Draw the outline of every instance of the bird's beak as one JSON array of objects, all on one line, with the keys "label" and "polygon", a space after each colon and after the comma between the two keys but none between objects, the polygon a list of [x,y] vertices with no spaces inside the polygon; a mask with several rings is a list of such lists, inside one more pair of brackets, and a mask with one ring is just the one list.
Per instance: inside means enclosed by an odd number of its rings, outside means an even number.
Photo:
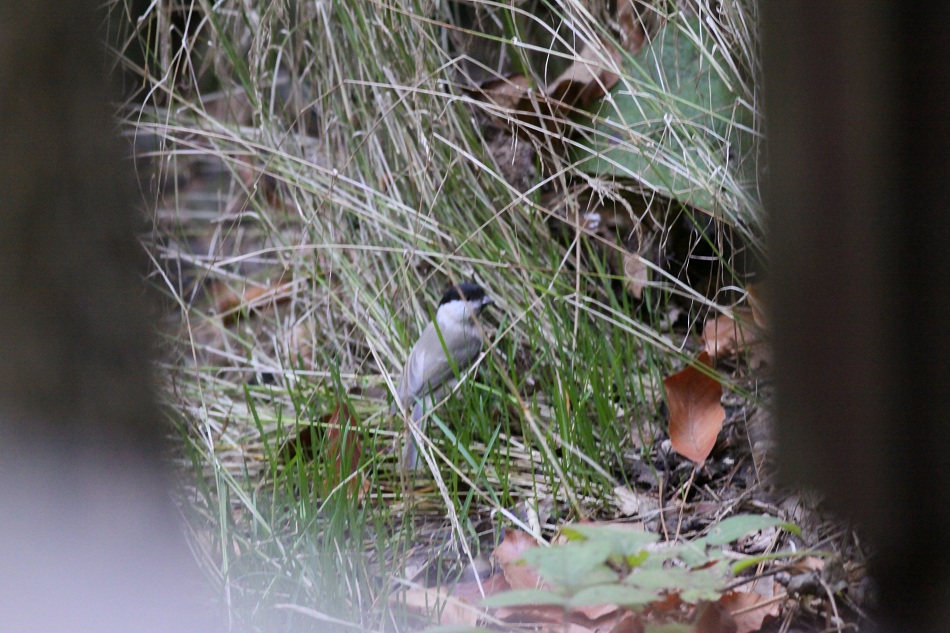
[{"label": "bird's beak", "polygon": [[497,305],[495,301],[491,296],[485,295],[477,305],[474,309],[474,314],[481,315],[485,309],[490,306]]}]

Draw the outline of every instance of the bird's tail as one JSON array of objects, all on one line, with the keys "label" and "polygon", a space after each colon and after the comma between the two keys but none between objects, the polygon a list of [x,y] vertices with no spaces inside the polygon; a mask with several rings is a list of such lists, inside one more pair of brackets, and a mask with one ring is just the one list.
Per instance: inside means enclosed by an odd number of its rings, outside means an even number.
[{"label": "bird's tail", "polygon": [[[419,455],[417,442],[414,434],[410,429],[408,435],[403,455],[402,464],[404,470],[412,471],[419,468]],[[413,407],[411,417],[412,421],[418,428],[420,434],[424,434],[426,424],[423,420],[424,413],[423,406],[423,402],[417,401]]]}]

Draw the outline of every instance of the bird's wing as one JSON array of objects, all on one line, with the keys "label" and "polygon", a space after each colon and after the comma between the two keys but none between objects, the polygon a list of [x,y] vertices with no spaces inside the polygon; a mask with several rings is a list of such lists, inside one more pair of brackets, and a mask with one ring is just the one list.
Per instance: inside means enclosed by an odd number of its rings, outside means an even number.
[{"label": "bird's wing", "polygon": [[406,365],[406,371],[408,391],[406,395],[412,399],[422,393],[432,378],[432,372],[430,367],[427,375],[427,363],[429,366],[434,359],[428,357],[434,353],[441,355],[441,349],[434,352],[430,349],[429,341],[435,334],[434,330],[429,331],[432,327],[428,325],[422,336],[412,350]]},{"label": "bird's wing", "polygon": [[[430,323],[426,327],[411,352],[397,387],[397,395],[404,406],[410,406],[412,400],[428,392],[435,392],[444,384],[455,376],[452,366],[447,360],[445,352],[434,325]],[[478,338],[471,338],[462,346],[455,345],[456,350],[455,363],[459,372],[464,372],[478,354],[482,347],[482,341]],[[445,341],[452,348],[452,341]]]},{"label": "bird's wing", "polygon": [[437,340],[437,335],[431,323],[423,331],[422,335],[413,347],[403,369],[396,391],[399,402],[404,406],[411,408],[413,399],[421,392],[426,383],[427,378],[424,374],[426,366],[426,350],[429,346],[429,340],[434,336]]},{"label": "bird's wing", "polygon": [[468,339],[466,345],[458,350],[456,362],[460,372],[464,372],[472,363],[482,350],[483,346],[483,342],[480,336],[476,335]]}]

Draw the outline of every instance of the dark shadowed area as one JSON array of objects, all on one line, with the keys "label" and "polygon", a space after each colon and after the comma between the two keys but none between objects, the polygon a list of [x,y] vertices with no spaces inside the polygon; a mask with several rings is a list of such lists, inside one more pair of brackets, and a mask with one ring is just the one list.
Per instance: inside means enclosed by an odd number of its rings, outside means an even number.
[{"label": "dark shadowed area", "polygon": [[858,529],[874,540],[882,622],[889,631],[941,630],[950,618],[950,548],[945,533],[950,520],[950,429],[944,416],[950,405],[947,322],[950,312],[948,297],[950,174],[950,45],[944,33],[950,10],[882,2],[824,4],[819,12],[811,5],[763,2],[766,98],[769,136],[771,243],[777,291],[773,299],[784,478],[824,490],[832,506],[857,521]]}]

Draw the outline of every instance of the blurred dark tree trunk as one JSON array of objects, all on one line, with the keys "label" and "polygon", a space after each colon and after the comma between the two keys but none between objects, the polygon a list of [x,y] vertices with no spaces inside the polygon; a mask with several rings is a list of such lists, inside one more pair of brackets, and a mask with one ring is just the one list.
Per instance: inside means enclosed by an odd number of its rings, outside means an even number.
[{"label": "blurred dark tree trunk", "polygon": [[194,622],[194,565],[184,544],[178,513],[170,499],[162,454],[162,436],[150,376],[151,333],[143,290],[144,255],[136,245],[131,180],[121,160],[110,109],[96,2],[71,0],[7,1],[0,11],[0,283],[0,536],[5,544],[0,550],[0,606],[4,630],[88,631],[169,631],[208,630]]},{"label": "blurred dark tree trunk", "polygon": [[820,3],[762,2],[768,134],[774,324],[779,385],[778,412],[782,469],[785,479],[824,490],[831,505],[857,521],[859,531],[870,536],[875,547],[875,569],[881,592],[881,622],[887,631],[942,630],[950,620],[950,423],[950,299],[950,37],[950,5],[876,1]]}]

